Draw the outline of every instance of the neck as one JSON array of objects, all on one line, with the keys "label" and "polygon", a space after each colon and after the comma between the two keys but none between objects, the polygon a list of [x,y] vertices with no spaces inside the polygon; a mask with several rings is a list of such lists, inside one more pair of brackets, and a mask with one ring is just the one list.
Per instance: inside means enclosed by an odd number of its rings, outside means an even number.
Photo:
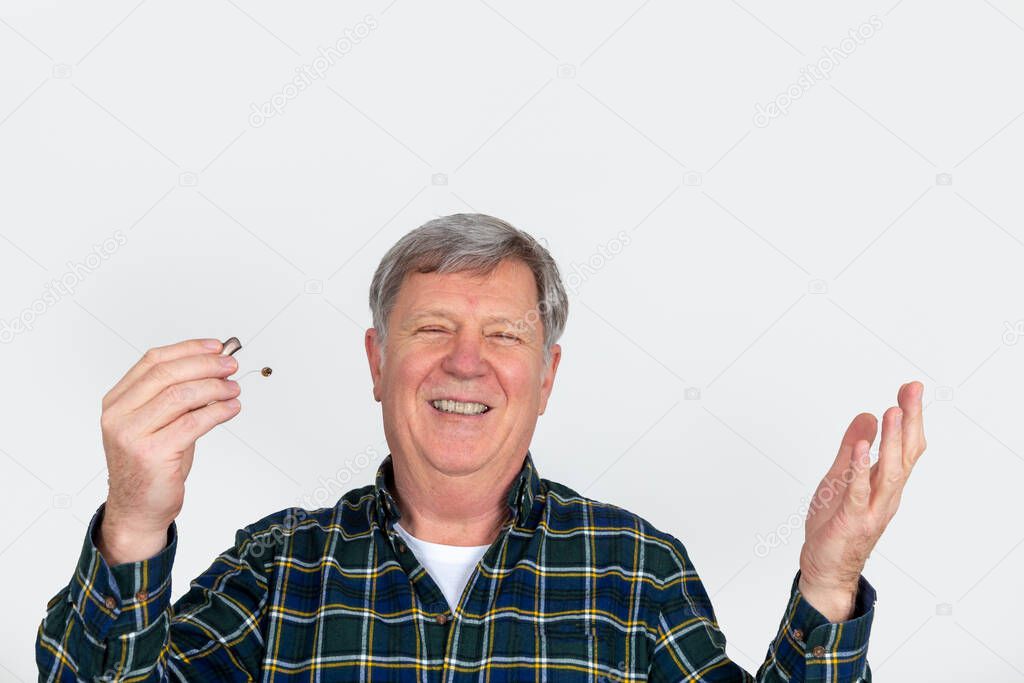
[{"label": "neck", "polygon": [[507,495],[522,466],[522,459],[507,463],[497,463],[466,475],[452,476],[436,470],[422,459],[393,457],[395,497],[401,509],[401,526],[416,538],[429,542],[460,546],[490,545],[499,534],[502,525],[508,518]]}]

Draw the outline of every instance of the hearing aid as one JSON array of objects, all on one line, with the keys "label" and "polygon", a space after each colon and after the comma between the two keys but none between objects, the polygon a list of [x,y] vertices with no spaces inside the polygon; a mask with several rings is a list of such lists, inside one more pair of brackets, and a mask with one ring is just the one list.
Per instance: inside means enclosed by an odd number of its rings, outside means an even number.
[{"label": "hearing aid", "polygon": [[[220,355],[229,356],[233,355],[242,348],[242,345],[238,338],[232,336],[223,342],[223,347]],[[264,367],[258,371],[264,377],[269,377],[273,371],[271,367]],[[239,378],[239,380],[257,370],[253,370],[246,373]]]}]

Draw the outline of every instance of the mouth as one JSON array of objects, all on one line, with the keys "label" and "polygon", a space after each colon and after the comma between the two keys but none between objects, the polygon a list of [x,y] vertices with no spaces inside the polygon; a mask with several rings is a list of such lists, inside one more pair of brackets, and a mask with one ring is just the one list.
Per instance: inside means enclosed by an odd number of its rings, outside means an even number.
[{"label": "mouth", "polygon": [[435,399],[428,402],[437,412],[448,415],[467,416],[473,417],[482,415],[490,411],[491,407],[486,404],[480,402],[464,400],[460,400],[452,398],[443,398],[441,399]]}]

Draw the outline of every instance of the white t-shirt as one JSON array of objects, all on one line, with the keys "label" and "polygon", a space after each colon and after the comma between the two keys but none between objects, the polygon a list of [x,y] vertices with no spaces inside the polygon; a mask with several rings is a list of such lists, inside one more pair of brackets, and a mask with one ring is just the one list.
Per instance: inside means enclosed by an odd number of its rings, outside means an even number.
[{"label": "white t-shirt", "polygon": [[451,609],[454,610],[470,577],[478,563],[490,545],[474,546],[455,546],[424,541],[413,536],[396,521],[394,527],[409,548],[441,589]]}]

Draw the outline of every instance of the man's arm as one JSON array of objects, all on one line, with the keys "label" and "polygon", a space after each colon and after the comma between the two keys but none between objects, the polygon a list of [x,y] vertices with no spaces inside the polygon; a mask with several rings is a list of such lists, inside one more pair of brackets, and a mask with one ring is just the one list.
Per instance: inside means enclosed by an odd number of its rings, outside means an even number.
[{"label": "man's arm", "polygon": [[264,603],[266,578],[243,557],[246,532],[239,532],[234,549],[224,552],[172,611],[170,607],[171,571],[176,545],[175,519],[183,506],[185,481],[193,463],[196,439],[240,412],[238,383],[225,379],[239,367],[231,355],[240,348],[236,338],[227,345],[213,338],[188,340],[148,350],[103,397],[100,424],[108,472],[108,496],[89,526],[74,576],[67,587],[50,600],[37,636],[37,665],[45,680],[109,680],[131,674],[139,680],[166,680],[169,670],[186,663],[216,679],[232,679],[253,670],[259,660],[250,636]]},{"label": "man's arm", "polygon": [[267,580],[264,565],[255,558],[271,555],[258,548],[249,527],[237,532],[235,546],[221,554],[204,573],[192,582],[190,590],[171,608],[171,572],[177,544],[177,526],[171,522],[166,548],[148,559],[109,566],[96,544],[96,537],[106,504],[99,507],[89,526],[73,579],[47,604],[47,612],[37,632],[36,657],[40,681],[112,680],[163,681],[173,680],[238,681],[255,680],[265,651],[261,629],[267,598]]},{"label": "man's arm", "polygon": [[863,576],[859,578],[857,591],[849,618],[839,622],[831,621],[811,604],[799,589],[800,575],[799,571],[792,584],[790,598],[776,636],[759,671],[757,680],[820,681],[850,681],[871,683],[871,671],[866,657],[873,618],[876,592]]},{"label": "man's arm", "polygon": [[681,542],[673,538],[671,542],[676,567],[659,592],[658,637],[653,647],[648,678],[651,682],[693,680],[735,683],[796,683],[816,681],[835,683],[871,682],[871,676],[867,661],[867,648],[874,612],[875,590],[861,576],[852,616],[846,621],[832,623],[806,600],[799,590],[800,573],[794,578],[789,599],[779,629],[755,678],[726,655],[726,639],[719,626],[709,597]]},{"label": "man's arm", "polygon": [[[805,540],[785,615],[756,680],[761,681],[848,681],[871,680],[866,657],[875,593],[862,574],[868,556],[896,512],[910,472],[926,448],[922,411],[923,384],[911,381],[901,386],[897,395],[898,405],[884,412],[878,461],[871,466],[869,450],[877,431],[877,420],[869,413],[858,414],[847,428],[832,466],[814,493],[805,525]],[[680,542],[672,542],[678,570],[663,599],[651,680],[677,680],[692,676],[701,680],[748,681],[752,679],[725,656],[725,639],[717,625],[710,601]]]}]

